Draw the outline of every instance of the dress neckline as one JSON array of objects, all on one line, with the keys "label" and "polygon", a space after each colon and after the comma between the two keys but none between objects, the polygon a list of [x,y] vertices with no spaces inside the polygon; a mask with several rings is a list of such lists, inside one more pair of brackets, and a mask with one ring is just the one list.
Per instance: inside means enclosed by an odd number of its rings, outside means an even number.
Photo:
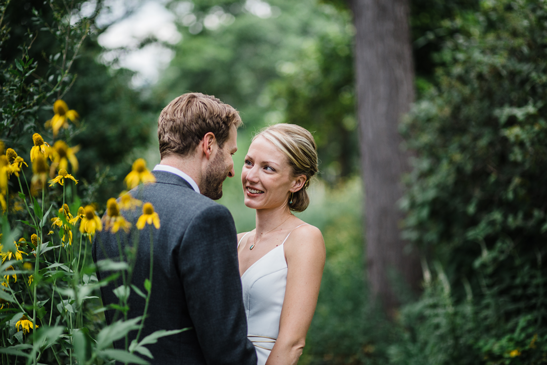
[{"label": "dress neckline", "polygon": [[[269,251],[257,260],[251,265],[247,268],[241,276],[241,280],[243,278],[248,271],[260,261],[271,253],[278,248],[283,247],[285,243],[293,231],[302,226],[307,224],[308,223],[303,223],[296,227],[291,230],[287,235],[281,244],[275,247]],[[245,237],[248,234],[253,231],[249,231],[242,237],[238,243],[238,247]],[[286,261],[286,259],[284,256],[284,260]]]},{"label": "dress neckline", "polygon": [[241,279],[243,279],[244,276],[259,262],[271,253],[277,249],[284,246],[283,245],[282,243],[281,245],[277,246],[269,251],[261,257],[245,270],[245,272],[241,275]]}]

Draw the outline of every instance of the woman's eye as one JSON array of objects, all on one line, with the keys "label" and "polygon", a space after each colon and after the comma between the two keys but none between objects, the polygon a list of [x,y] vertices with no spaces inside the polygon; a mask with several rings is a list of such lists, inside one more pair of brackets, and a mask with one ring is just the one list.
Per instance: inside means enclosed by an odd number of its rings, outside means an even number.
[{"label": "woman's eye", "polygon": [[246,159],[244,162],[245,165],[251,165],[251,164],[250,160]]},{"label": "woman's eye", "polygon": [[265,166],[264,169],[274,172],[275,172],[275,169],[270,166]]}]

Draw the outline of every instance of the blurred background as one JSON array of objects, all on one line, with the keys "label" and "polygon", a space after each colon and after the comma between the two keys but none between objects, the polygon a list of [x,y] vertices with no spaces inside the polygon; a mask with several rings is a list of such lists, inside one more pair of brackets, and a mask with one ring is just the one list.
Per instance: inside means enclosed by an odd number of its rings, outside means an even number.
[{"label": "blurred background", "polygon": [[[117,195],[134,159],[144,156],[150,169],[159,161],[155,121],[163,107],[176,97],[191,90],[213,95],[238,109],[244,123],[238,134],[239,151],[234,157],[236,177],[226,181],[221,202],[231,210],[239,232],[254,229],[254,212],[244,206],[239,176],[246,151],[254,134],[271,123],[296,123],[310,130],[317,141],[321,171],[310,187],[311,206],[299,216],[322,230],[327,247],[327,260],[317,309],[300,364],[547,364],[547,271],[545,266],[547,219],[547,123],[546,119],[547,81],[547,3],[542,0],[299,0],[205,0],[183,1],[110,0],[32,1],[1,2],[10,36],[4,39],[0,51],[3,70],[2,139],[13,146],[30,149],[32,132],[45,133],[41,124],[50,118],[52,102],[60,96],[81,115],[80,126],[69,126],[70,144],[81,146],[78,192],[83,201],[103,206],[107,199]],[[66,16],[71,25],[90,20],[71,69],[70,88],[65,94],[48,96],[25,117],[9,110],[8,67],[18,60],[24,47],[37,63],[35,74],[48,78],[48,67],[59,62],[65,36],[34,20],[36,15],[53,20],[56,5],[60,10],[69,3],[72,10]],[[27,28],[37,29],[36,40],[24,39]]]}]

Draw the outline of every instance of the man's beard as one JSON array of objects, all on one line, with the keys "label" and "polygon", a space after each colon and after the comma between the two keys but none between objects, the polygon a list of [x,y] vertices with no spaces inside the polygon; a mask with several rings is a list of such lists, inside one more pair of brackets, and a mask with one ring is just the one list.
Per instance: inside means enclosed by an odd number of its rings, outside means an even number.
[{"label": "man's beard", "polygon": [[224,164],[224,160],[223,151],[219,150],[216,157],[211,163],[206,172],[205,177],[204,186],[201,192],[201,194],[213,200],[217,200],[221,198],[223,194],[222,190],[222,186],[224,181],[227,177],[228,173]]}]

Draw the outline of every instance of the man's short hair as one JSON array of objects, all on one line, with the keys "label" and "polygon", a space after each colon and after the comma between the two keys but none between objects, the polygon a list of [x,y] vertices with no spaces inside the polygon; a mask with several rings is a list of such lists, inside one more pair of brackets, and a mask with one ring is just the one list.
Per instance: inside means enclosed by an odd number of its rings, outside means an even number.
[{"label": "man's short hair", "polygon": [[206,133],[211,132],[215,135],[218,144],[221,149],[229,136],[230,129],[232,125],[239,127],[242,123],[239,113],[232,106],[223,103],[213,96],[196,93],[187,93],[176,98],[163,109],[158,120],[158,132],[159,146],[161,158],[174,154],[186,156],[193,152],[203,138]]}]

